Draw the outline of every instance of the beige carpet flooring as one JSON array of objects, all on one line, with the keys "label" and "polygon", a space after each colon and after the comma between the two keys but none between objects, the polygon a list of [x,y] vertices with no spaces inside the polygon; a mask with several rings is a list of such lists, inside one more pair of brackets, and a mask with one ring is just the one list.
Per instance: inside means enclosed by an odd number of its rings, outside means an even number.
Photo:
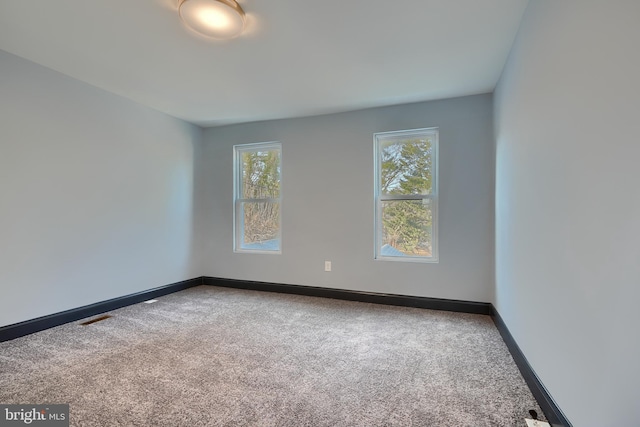
[{"label": "beige carpet flooring", "polygon": [[158,298],[155,304],[137,304],[107,313],[113,317],[84,327],[75,322],[0,344],[0,403],[70,403],[71,426],[346,426],[523,427],[530,408],[542,413],[522,378],[496,328],[488,316],[379,305],[310,297],[202,286]]}]

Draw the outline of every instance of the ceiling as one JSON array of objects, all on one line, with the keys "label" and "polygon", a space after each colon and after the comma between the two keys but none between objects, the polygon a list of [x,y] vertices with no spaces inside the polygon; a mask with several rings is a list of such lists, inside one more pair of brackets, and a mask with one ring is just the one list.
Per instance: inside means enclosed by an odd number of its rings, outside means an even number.
[{"label": "ceiling", "polygon": [[239,0],[247,15],[247,29],[239,38],[223,41],[207,39],[185,28],[177,13],[178,0],[0,0],[0,49],[27,59],[108,91],[201,126],[208,126],[337,112],[370,107],[485,93],[493,90],[502,70],[528,0]]}]

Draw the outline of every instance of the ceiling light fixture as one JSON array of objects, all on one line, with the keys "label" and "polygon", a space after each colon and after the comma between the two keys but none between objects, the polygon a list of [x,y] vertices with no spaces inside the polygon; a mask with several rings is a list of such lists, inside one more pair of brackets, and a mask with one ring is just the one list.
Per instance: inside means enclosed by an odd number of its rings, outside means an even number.
[{"label": "ceiling light fixture", "polygon": [[179,14],[183,21],[192,29],[206,36],[218,39],[229,39],[237,36],[243,31],[245,23],[245,13],[239,4],[234,0],[180,0],[179,7]]}]

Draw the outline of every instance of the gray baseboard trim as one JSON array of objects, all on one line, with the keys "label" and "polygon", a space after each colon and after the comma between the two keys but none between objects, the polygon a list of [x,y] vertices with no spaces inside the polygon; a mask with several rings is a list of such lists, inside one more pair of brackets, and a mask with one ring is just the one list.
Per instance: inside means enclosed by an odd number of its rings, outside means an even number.
[{"label": "gray baseboard trim", "polygon": [[460,312],[488,315],[492,315],[492,305],[488,303],[412,296],[357,291],[307,286],[252,281],[209,277],[204,277],[204,284],[206,285],[291,294],[338,299],[388,305],[413,307],[437,310]]},{"label": "gray baseboard trim", "polygon": [[203,284],[203,278],[199,277],[124,296],[65,311],[14,324],[0,327],[0,343],[67,323],[144,301]]},{"label": "gray baseboard trim", "polygon": [[549,423],[554,427],[572,427],[572,425],[550,395],[527,360],[525,356],[517,344],[497,310],[492,306],[493,311],[492,316],[495,324],[530,390],[544,413]]}]

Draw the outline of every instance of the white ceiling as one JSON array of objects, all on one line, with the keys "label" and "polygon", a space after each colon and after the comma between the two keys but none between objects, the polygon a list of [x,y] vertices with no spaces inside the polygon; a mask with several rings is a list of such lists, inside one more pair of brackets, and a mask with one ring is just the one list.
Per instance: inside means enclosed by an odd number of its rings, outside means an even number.
[{"label": "white ceiling", "polygon": [[184,27],[177,13],[177,0],[0,0],[0,48],[75,78],[190,122],[205,126],[336,112],[370,107],[492,92],[502,70],[528,0],[243,0],[239,2],[247,13],[248,25],[245,33],[234,40],[218,41],[202,38]]}]

